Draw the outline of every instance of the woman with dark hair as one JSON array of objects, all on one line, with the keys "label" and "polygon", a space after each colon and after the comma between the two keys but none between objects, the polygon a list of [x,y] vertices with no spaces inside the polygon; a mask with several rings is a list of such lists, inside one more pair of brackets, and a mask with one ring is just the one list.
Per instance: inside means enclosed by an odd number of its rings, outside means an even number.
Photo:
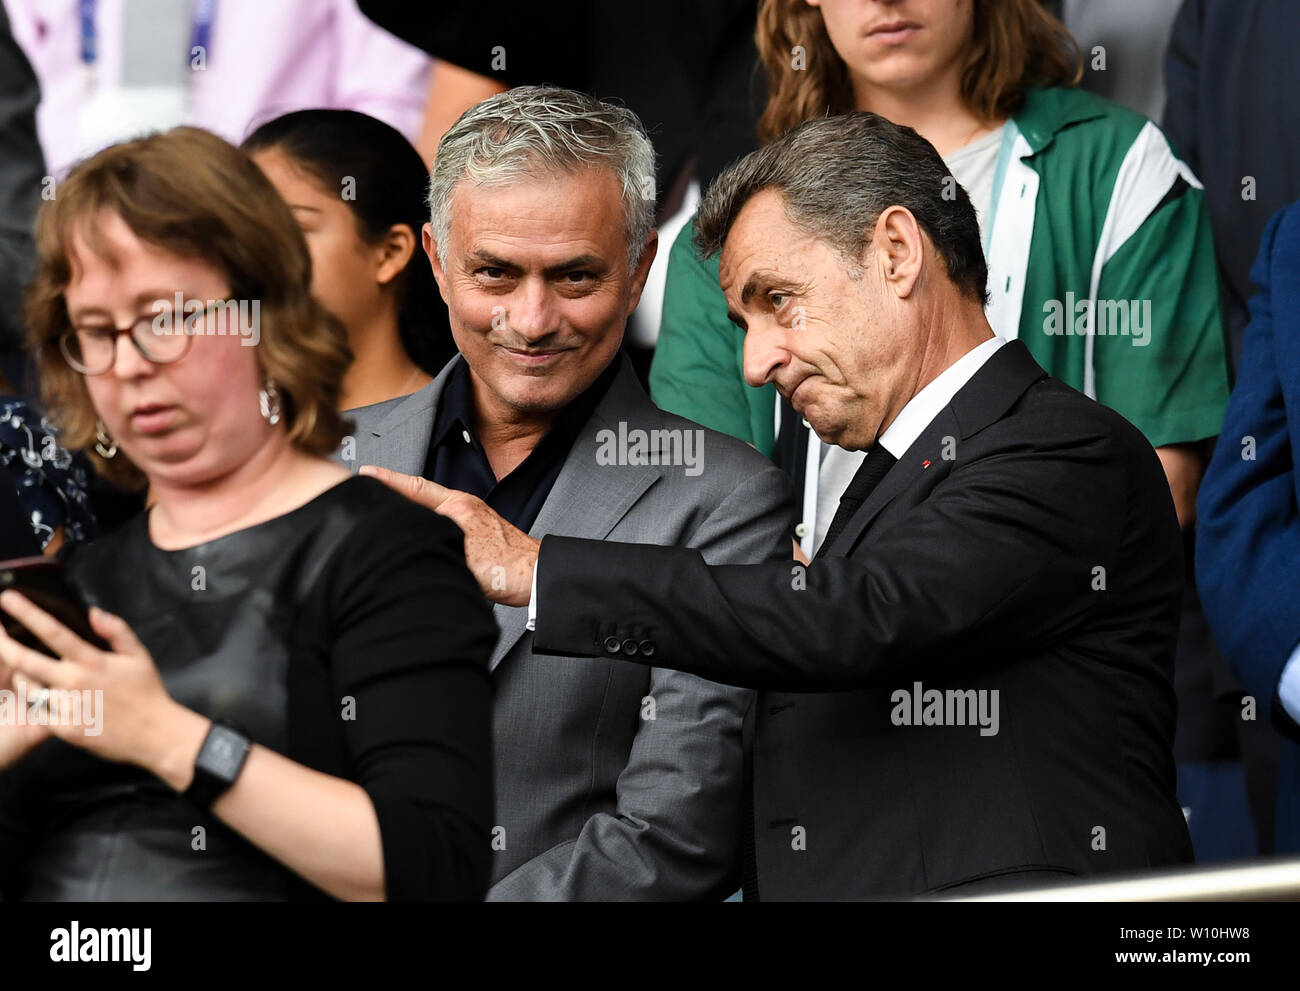
[{"label": "woman with dark hair", "polygon": [[[1022,339],[1046,371],[1119,412],[1142,430],[1162,458],[1181,523],[1192,520],[1202,461],[1195,445],[1217,434],[1227,402],[1227,373],[1209,221],[1200,185],[1155,125],[1133,112],[1075,88],[1082,72],[1080,51],[1066,29],[1033,0],[762,0],[755,39],[766,73],[769,99],[759,126],[766,143],[805,119],[865,110],[914,129],[937,149],[975,207],[989,270],[987,317],[999,337]],[[744,382],[741,331],[730,323],[718,280],[718,258],[700,259],[691,247],[692,223],[672,248],[661,327],[650,382],[654,400],[668,410],[750,442],[793,472],[801,515],[796,533],[804,553],[814,553],[863,455],[821,443],[778,398],[770,382]]]},{"label": "woman with dark hair", "polygon": [[313,295],[344,324],[355,361],[344,377],[339,405],[361,429],[402,397],[423,388],[455,352],[446,312],[421,244],[421,230],[428,217],[426,194],[429,175],[419,154],[398,131],[373,117],[351,110],[311,109],[282,115],[258,127],[242,144],[289,205],[311,252]]},{"label": "woman with dark hair", "polygon": [[51,649],[55,660],[0,632],[0,704],[27,717],[0,719],[0,897],[42,900],[480,899],[486,890],[491,817],[489,656],[497,626],[464,563],[462,537],[455,525],[329,460],[343,433],[338,390],[350,357],[341,327],[311,295],[309,253],[288,209],[261,171],[241,151],[201,129],[181,128],[106,149],[73,170],[37,218],[38,265],[26,315],[47,406],[68,444],[114,482],[150,489],[151,508],[101,539],[71,546],[68,576],[90,606],[89,624],[103,643],[88,642],[11,589],[0,594],[0,606]]}]

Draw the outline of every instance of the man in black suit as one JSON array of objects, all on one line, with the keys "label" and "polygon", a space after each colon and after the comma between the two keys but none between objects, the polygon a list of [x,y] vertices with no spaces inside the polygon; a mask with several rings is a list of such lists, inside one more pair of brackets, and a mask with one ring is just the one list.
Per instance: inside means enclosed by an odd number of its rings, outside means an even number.
[{"label": "man in black suit", "polygon": [[488,595],[535,611],[535,652],[610,657],[637,643],[633,663],[649,662],[760,690],[754,752],[753,859],[745,897],[800,899],[971,892],[1102,872],[1139,870],[1190,861],[1190,839],[1174,793],[1172,659],[1183,573],[1178,525],[1160,463],[1144,437],[1121,417],[1046,375],[1021,342],[995,339],[983,313],[987,275],[973,208],[932,147],[913,132],[867,113],[809,121],[728,169],[708,192],[697,222],[703,252],[722,250],[720,277],[733,318],[745,328],[745,373],[751,385],[771,381],[825,441],[868,452],[813,563],[710,567],[691,549],[526,537],[464,494],[429,488],[425,499],[463,527],[468,557]]}]

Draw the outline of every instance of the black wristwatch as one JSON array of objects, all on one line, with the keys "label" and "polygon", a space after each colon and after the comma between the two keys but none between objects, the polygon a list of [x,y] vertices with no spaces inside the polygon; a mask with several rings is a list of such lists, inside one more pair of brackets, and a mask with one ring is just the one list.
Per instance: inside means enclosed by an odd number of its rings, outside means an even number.
[{"label": "black wristwatch", "polygon": [[240,773],[251,747],[251,740],[235,726],[226,720],[215,718],[196,759],[192,782],[183,794],[184,798],[203,808],[209,808],[213,802],[232,786]]}]

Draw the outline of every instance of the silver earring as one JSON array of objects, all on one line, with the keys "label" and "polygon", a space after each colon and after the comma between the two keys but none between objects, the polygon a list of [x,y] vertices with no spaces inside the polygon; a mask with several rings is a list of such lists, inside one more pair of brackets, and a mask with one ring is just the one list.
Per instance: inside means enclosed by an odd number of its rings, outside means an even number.
[{"label": "silver earring", "polygon": [[97,425],[95,450],[105,459],[113,459],[118,451],[117,443],[108,435],[107,430],[102,420],[97,420]]},{"label": "silver earring", "polygon": [[274,378],[268,375],[265,386],[259,393],[259,401],[261,414],[272,427],[280,422],[281,414],[281,408],[279,394]]}]

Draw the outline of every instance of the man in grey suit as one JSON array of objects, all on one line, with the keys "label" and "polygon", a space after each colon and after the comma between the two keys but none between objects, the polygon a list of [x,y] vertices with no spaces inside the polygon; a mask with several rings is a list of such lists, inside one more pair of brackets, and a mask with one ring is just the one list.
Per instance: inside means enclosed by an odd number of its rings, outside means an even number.
[{"label": "man in grey suit", "polygon": [[[343,457],[421,501],[439,483],[483,500],[522,532],[696,547],[713,564],[789,558],[790,498],[786,476],[748,446],[654,407],[619,347],[655,253],[653,150],[635,114],[572,91],[521,86],[470,109],[442,139],[434,168],[424,240],[461,353],[429,384],[343,446]],[[490,899],[698,899],[726,897],[737,886],[743,813],[744,728],[754,695],[687,674],[605,658],[535,659],[523,609],[497,605],[500,639],[491,661],[497,692],[494,713],[496,824],[489,841],[495,853]],[[614,644],[621,656],[651,657],[654,642],[628,634]]]}]

